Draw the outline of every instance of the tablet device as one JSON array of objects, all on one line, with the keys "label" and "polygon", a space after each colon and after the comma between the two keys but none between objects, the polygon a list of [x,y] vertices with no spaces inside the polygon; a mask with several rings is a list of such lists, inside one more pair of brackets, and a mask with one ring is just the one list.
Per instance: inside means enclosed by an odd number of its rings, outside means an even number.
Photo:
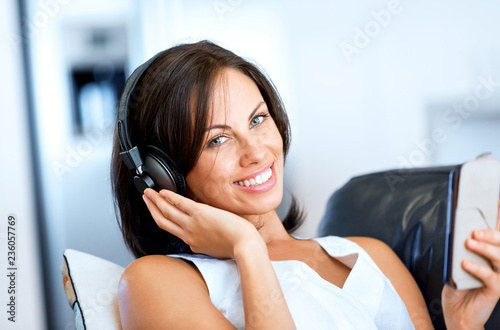
[{"label": "tablet device", "polygon": [[460,167],[450,173],[449,186],[448,214],[446,234],[444,278],[445,283],[459,290],[479,287],[483,285],[481,281],[468,273],[461,266],[462,260],[466,259],[479,264],[491,266],[486,259],[469,250],[465,246],[465,241],[471,236],[473,231],[477,229],[498,229],[497,219],[498,211],[498,201],[500,193],[500,160],[481,157],[473,161],[467,162]]}]

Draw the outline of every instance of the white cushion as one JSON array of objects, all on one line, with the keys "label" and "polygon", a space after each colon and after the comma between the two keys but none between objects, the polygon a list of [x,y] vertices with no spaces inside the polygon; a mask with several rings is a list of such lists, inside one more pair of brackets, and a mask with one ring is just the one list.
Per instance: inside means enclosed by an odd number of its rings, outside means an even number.
[{"label": "white cushion", "polygon": [[77,330],[94,330],[121,329],[121,325],[118,307],[117,293],[119,280],[125,268],[101,258],[85,253],[70,249],[66,249],[63,255],[63,262],[62,271],[64,287],[68,301],[74,312]]}]

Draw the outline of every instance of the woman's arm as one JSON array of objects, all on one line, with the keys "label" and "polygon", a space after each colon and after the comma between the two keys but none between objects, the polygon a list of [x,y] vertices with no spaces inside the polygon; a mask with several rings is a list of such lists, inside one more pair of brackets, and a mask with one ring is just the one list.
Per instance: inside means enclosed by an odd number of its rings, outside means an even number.
[{"label": "woman's arm", "polygon": [[260,240],[256,240],[252,243],[238,245],[235,249],[234,258],[238,266],[241,280],[243,302],[245,314],[245,329],[296,329],[282,292],[279,282],[269,258],[267,248],[264,242],[259,236]]},{"label": "woman's arm", "polygon": [[[195,266],[184,260],[166,256],[152,255],[138,259],[129,265],[124,272],[120,281],[118,297],[120,316],[123,329],[234,329],[234,327],[212,303],[209,297],[209,291],[201,274]],[[276,276],[267,269],[267,265],[273,266],[262,258],[256,257],[259,253],[249,253],[242,251],[237,253],[240,261],[238,265],[242,282],[243,301],[245,308],[246,329],[256,329],[271,328],[276,329],[287,328],[284,323],[289,315],[280,315],[283,311],[288,312]],[[294,327],[292,323],[288,328]]]},{"label": "woman's arm", "polygon": [[348,237],[348,239],[360,245],[367,252],[384,274],[391,282],[404,303],[409,313],[411,319],[416,329],[434,329],[422,294],[418,286],[410,273],[398,257],[388,245],[381,241],[376,239],[365,237]]},{"label": "woman's arm", "polygon": [[152,255],[137,259],[128,266],[120,279],[118,297],[120,316],[123,329],[194,329],[205,328],[209,325],[214,329],[235,329],[232,325],[210,301],[208,290],[203,278],[195,266],[181,259],[157,255]]},{"label": "woman's arm", "polygon": [[[292,318],[285,301],[280,285],[268,256],[267,246],[255,227],[244,219],[229,212],[198,203],[169,191],[163,190],[160,194],[148,188],[145,193],[145,200],[152,215],[159,227],[177,236],[189,245],[194,252],[207,254],[219,258],[231,258],[235,260],[240,274],[241,280],[246,329],[291,329],[295,328]],[[210,300],[203,299],[202,304],[209,304],[214,308]],[[212,326],[211,323],[205,322],[203,327]],[[212,309],[203,307],[203,311]],[[162,294],[169,294],[166,290]],[[197,298],[200,292],[196,291]],[[182,275],[179,280],[183,279]]]}]

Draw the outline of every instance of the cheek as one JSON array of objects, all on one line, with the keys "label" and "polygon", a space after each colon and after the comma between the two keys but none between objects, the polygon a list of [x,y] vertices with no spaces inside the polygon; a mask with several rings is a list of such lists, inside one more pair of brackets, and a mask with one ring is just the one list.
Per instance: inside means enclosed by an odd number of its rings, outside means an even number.
[{"label": "cheek", "polygon": [[219,198],[229,188],[230,178],[230,174],[231,172],[228,165],[223,162],[217,161],[216,160],[215,165],[213,160],[200,159],[198,164],[209,164],[206,166],[197,166],[190,172],[186,178],[187,183],[192,193],[197,200],[204,203],[211,204],[210,202]]}]

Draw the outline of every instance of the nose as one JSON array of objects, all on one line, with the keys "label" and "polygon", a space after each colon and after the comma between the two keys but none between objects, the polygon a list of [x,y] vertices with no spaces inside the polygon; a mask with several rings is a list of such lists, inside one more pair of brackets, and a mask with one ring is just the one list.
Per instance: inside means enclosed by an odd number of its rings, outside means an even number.
[{"label": "nose", "polygon": [[246,167],[250,165],[262,163],[265,159],[266,146],[262,139],[255,137],[250,137],[241,142],[240,159],[240,164],[242,167]]}]

